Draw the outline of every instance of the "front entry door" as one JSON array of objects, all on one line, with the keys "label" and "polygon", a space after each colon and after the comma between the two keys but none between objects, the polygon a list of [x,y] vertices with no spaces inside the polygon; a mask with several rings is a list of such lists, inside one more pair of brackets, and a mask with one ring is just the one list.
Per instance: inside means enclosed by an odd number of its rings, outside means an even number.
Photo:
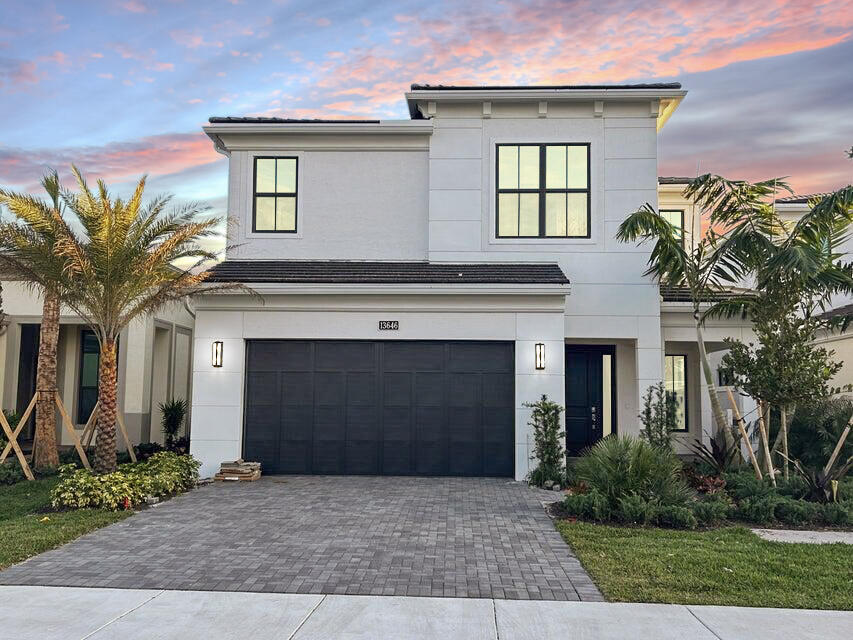
[{"label": "front entry door", "polygon": [[568,456],[576,456],[584,449],[613,431],[613,399],[614,347],[607,345],[567,345],[565,352],[566,362],[565,369],[566,391],[566,443]]}]

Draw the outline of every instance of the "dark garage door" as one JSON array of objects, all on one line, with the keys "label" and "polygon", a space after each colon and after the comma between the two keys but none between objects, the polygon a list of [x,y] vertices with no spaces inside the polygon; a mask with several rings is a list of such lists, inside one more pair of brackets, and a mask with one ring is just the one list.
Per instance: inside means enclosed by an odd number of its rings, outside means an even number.
[{"label": "dark garage door", "polygon": [[361,341],[258,341],[248,341],[244,457],[262,462],[265,473],[513,476],[514,466],[514,345],[506,342]]}]

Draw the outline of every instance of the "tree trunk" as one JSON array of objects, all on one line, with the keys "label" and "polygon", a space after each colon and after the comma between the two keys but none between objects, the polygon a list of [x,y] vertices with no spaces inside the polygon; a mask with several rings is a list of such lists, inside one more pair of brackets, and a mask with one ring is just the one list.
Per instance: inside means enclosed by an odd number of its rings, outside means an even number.
[{"label": "tree trunk", "polygon": [[101,343],[99,366],[98,406],[96,447],[95,472],[101,474],[116,471],[116,435],[117,389],[116,346],[115,339],[108,339]]},{"label": "tree trunk", "polygon": [[780,409],[780,429],[782,440],[783,466],[783,476],[787,482],[789,478],[789,463],[788,459],[789,453],[788,449],[787,418],[787,413],[786,406],[782,405]]},{"label": "tree trunk", "polygon": [[56,433],[56,410],[55,405],[57,366],[57,349],[59,332],[60,304],[59,297],[54,293],[46,290],[44,294],[42,323],[40,327],[36,385],[39,396],[35,410],[35,435],[34,468],[39,469],[55,467],[59,464]]},{"label": "tree trunk", "polygon": [[712,370],[707,355],[704,343],[704,339],[700,320],[698,315],[694,314],[694,318],[697,336],[697,343],[703,372],[707,387],[714,421],[716,425],[717,433],[723,433],[724,438],[726,443],[729,447],[733,445],[735,441],[719,400]]}]

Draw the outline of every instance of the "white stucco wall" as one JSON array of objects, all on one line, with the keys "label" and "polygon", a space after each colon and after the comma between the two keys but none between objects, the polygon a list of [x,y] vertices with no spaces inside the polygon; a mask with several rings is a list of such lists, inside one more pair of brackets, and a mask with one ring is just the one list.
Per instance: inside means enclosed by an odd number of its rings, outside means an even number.
[{"label": "white stucco wall", "polygon": [[[198,299],[193,366],[193,419],[192,454],[202,462],[201,476],[213,475],[223,461],[239,458],[242,453],[245,340],[253,339],[388,339],[388,333],[378,331],[378,321],[389,317],[390,312],[400,323],[400,329],[392,338],[396,340],[494,340],[514,342],[516,358],[515,391],[516,423],[515,434],[515,475],[518,480],[526,476],[532,443],[528,425],[531,410],[523,406],[545,394],[561,405],[564,401],[564,379],[562,294],[531,298],[523,296],[493,297],[469,295],[430,295],[427,303],[422,296],[395,296],[391,295],[351,296],[270,296],[263,307],[243,296],[209,296]],[[222,340],[224,349],[223,366],[215,369],[210,362],[213,340]],[[546,346],[546,370],[536,371],[534,361],[534,344],[542,341]]]}]

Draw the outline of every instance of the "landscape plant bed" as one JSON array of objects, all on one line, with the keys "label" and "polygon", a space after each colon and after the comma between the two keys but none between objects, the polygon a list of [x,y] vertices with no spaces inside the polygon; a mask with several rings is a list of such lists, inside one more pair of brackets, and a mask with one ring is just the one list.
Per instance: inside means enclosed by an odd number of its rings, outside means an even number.
[{"label": "landscape plant bed", "polygon": [[687,531],[638,526],[615,526],[557,520],[554,524],[609,601],[853,610],[853,601],[850,597],[853,556],[850,546],[841,543],[824,545],[772,542],[764,540],[744,527],[726,527],[702,531]]},{"label": "landscape plant bed", "polygon": [[122,520],[132,515],[133,511],[111,511],[99,509],[84,509],[56,511],[50,506],[51,492],[59,482],[57,475],[19,483],[9,486],[0,486],[0,569],[4,568],[61,545],[99,528]]}]

